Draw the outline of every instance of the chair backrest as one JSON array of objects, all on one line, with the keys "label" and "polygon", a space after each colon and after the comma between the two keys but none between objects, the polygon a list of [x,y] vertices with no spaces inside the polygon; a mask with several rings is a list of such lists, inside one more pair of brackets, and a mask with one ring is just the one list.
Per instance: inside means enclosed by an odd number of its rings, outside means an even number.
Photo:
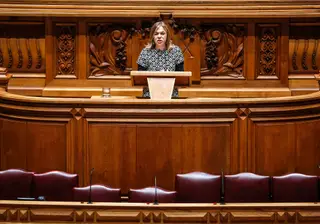
[{"label": "chair backrest", "polygon": [[[91,201],[94,202],[120,202],[121,200],[121,193],[120,189],[110,188],[107,187],[102,185],[92,185],[91,188]],[[90,187],[91,186],[86,186],[88,187],[77,187],[73,188],[73,200],[76,201],[86,202],[89,201]]]},{"label": "chair backrest", "polygon": [[73,188],[78,186],[78,174],[72,174],[66,173],[62,171],[51,171],[44,173],[38,174],[34,174],[33,181],[33,196],[35,197],[44,196],[46,200],[53,201],[73,201]]},{"label": "chair backrest", "polygon": [[15,169],[10,169],[8,170],[0,171],[0,200],[14,200],[18,198],[19,197],[31,197],[31,185],[33,176],[33,172],[27,172],[23,170]]},{"label": "chair backrest", "polygon": [[[131,202],[142,202],[151,203],[155,201],[155,188],[153,187],[145,187],[147,188],[139,189],[129,189],[129,197],[128,201]],[[157,201],[160,203],[174,203],[176,200],[176,192],[174,191],[168,191],[161,188],[157,187]]]},{"label": "chair backrest", "polygon": [[207,173],[199,172],[191,172],[193,173],[181,174],[177,174],[175,182],[175,189],[177,193],[177,202],[211,203],[220,201],[221,179],[221,175],[212,175]]},{"label": "chair backrest", "polygon": [[318,201],[318,177],[316,176],[307,175],[296,173],[280,176],[276,176],[272,177],[272,194],[274,202],[314,202]]},{"label": "chair backrest", "polygon": [[270,176],[261,176],[256,174],[250,173],[240,173],[233,175],[225,175],[224,188],[224,196],[225,202],[270,202]]}]

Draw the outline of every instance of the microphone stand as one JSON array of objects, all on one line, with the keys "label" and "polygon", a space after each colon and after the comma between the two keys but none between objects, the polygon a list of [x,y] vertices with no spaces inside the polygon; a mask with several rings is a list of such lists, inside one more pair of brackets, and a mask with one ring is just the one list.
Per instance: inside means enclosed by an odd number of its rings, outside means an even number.
[{"label": "microphone stand", "polygon": [[94,169],[93,167],[90,172],[90,180],[89,191],[89,195],[88,204],[92,204],[92,176]]},{"label": "microphone stand", "polygon": [[154,203],[152,204],[157,205],[160,203],[158,203],[157,194],[157,188],[156,175],[154,180],[155,190],[155,194]]},{"label": "microphone stand", "polygon": [[225,186],[223,185],[225,185],[224,181],[224,177],[223,168],[221,171],[221,198],[220,205],[225,205],[225,201],[224,196],[225,192],[224,191]]}]

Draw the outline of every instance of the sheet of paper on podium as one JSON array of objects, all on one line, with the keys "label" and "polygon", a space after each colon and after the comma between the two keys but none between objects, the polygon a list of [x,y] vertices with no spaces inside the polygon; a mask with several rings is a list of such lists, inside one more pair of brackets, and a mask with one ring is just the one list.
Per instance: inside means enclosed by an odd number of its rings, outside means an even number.
[{"label": "sheet of paper on podium", "polygon": [[134,85],[148,85],[150,93],[150,98],[159,100],[160,99],[164,100],[167,99],[171,99],[173,89],[175,85],[180,86],[189,86],[190,82],[191,72],[173,72],[165,71],[167,72],[151,71],[131,71],[132,83]]}]

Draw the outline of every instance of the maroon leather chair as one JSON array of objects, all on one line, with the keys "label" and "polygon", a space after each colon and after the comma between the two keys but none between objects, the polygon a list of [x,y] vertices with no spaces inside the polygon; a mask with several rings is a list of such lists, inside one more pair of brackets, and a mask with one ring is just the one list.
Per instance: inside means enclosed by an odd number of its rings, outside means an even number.
[{"label": "maroon leather chair", "polygon": [[240,173],[233,175],[224,175],[224,198],[225,202],[270,202],[270,176],[262,176],[251,173]]},{"label": "maroon leather chair", "polygon": [[177,193],[177,202],[194,203],[211,203],[220,201],[221,179],[221,175],[212,175],[207,173],[199,172],[191,172],[193,173],[181,174],[177,174],[175,182],[175,189]]},{"label": "maroon leather chair", "polygon": [[[155,188],[153,187],[146,187],[148,188],[138,189],[130,189],[129,192],[129,198],[128,202],[142,202],[151,203],[155,201]],[[176,200],[176,192],[174,191],[168,191],[161,188],[157,187],[157,201],[160,203],[174,203]]]},{"label": "maroon leather chair", "polygon": [[73,201],[73,188],[78,186],[78,174],[71,174],[60,171],[51,171],[44,173],[38,174],[34,174],[33,181],[33,197],[45,196],[45,200],[54,201]]},{"label": "maroon leather chair", "polygon": [[296,173],[280,176],[276,176],[272,177],[272,193],[274,202],[314,202],[318,201],[318,176],[313,176]]},{"label": "maroon leather chair", "polygon": [[[105,186],[101,185],[92,185],[91,188],[91,201],[94,202],[120,202],[121,200],[121,193],[120,189],[109,188]],[[73,200],[76,201],[86,202],[90,200],[89,199],[90,187],[88,186],[86,187],[77,187],[73,188]]]},{"label": "maroon leather chair", "polygon": [[32,172],[27,172],[23,170],[15,169],[10,169],[8,170],[0,171],[0,200],[14,200],[18,198],[19,197],[31,197],[31,186],[33,174]]}]

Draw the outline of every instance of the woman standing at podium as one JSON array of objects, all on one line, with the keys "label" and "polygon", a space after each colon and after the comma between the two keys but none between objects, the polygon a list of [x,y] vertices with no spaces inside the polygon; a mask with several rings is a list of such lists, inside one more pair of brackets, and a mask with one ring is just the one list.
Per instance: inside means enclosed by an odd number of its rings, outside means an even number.
[{"label": "woman standing at podium", "polygon": [[[172,44],[171,35],[169,30],[167,26],[164,22],[160,21],[155,23],[152,27],[150,33],[150,40],[146,47],[142,50],[137,61],[139,71],[184,71],[184,58],[181,50],[177,45]],[[150,97],[149,89],[144,87],[143,93],[143,97]],[[174,97],[178,97],[178,89],[174,88],[172,96]]]}]

